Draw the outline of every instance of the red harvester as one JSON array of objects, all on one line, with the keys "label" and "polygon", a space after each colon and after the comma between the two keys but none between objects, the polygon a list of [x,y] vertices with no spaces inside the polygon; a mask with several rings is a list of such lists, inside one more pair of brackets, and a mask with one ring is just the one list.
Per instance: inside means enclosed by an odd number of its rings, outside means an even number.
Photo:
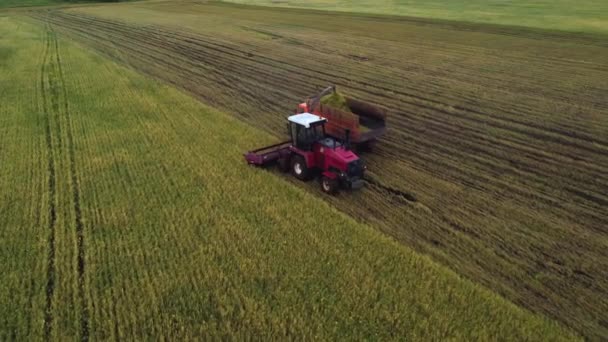
[{"label": "red harvester", "polygon": [[[245,158],[250,165],[262,166],[277,162],[282,171],[290,171],[297,178],[301,180],[308,180],[319,174],[322,191],[335,195],[340,188],[353,189],[361,188],[364,184],[363,177],[365,168],[361,160],[350,148],[352,132],[356,138],[355,143],[369,143],[385,131],[384,116],[368,119],[359,119],[358,115],[338,111],[320,104],[320,98],[330,91],[335,91],[335,87],[331,87],[299,106],[300,113],[288,117],[288,132],[290,140],[274,145],[265,147],[246,153]],[[380,113],[382,112],[371,104],[356,101],[368,110],[372,109]],[[372,127],[366,127],[365,132],[360,129],[361,124],[371,122],[381,122]],[[305,111],[312,108],[314,113],[310,113]]]}]

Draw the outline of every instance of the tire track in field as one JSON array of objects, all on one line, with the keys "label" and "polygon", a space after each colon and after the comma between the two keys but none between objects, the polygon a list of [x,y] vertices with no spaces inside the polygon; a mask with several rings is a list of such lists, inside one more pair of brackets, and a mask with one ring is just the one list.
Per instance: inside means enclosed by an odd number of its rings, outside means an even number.
[{"label": "tire track in field", "polygon": [[54,55],[53,56],[58,78],[54,79],[58,88],[61,93],[57,99],[58,105],[62,106],[67,125],[66,129],[69,164],[69,171],[71,183],[73,200],[73,208],[75,216],[75,220],[77,243],[77,267],[78,295],[80,300],[81,310],[81,341],[88,341],[89,337],[89,322],[88,301],[85,292],[85,268],[86,264],[85,259],[85,242],[84,225],[82,221],[82,213],[80,203],[80,194],[79,181],[76,170],[76,163],[72,123],[69,106],[59,46],[56,34],[51,27],[51,32]]},{"label": "tire track in field", "polygon": [[43,107],[46,118],[46,135],[49,158],[49,170],[50,175],[49,190],[51,194],[50,213],[50,220],[51,236],[49,240],[49,271],[47,286],[47,298],[44,329],[45,333],[45,339],[49,340],[51,336],[53,318],[52,313],[52,301],[54,293],[56,275],[55,256],[56,251],[55,247],[56,239],[55,229],[57,218],[56,169],[54,155],[55,145],[60,149],[62,145],[60,136],[54,137],[52,131],[52,121],[56,121],[58,132],[61,132],[61,115],[65,119],[66,125],[65,130],[70,182],[72,193],[72,201],[75,220],[77,247],[77,258],[76,263],[78,295],[80,303],[80,336],[82,341],[89,341],[89,322],[88,301],[85,292],[85,238],[80,201],[81,197],[78,178],[76,170],[73,130],[58,40],[55,31],[51,26],[47,25],[44,57],[41,72],[41,88]]},{"label": "tire track in field", "polygon": [[47,277],[44,322],[44,340],[50,340],[53,320],[52,305],[54,295],[56,270],[55,261],[55,244],[56,234],[55,229],[57,218],[56,176],[55,167],[55,162],[53,150],[53,139],[51,127],[49,97],[47,93],[46,80],[51,43],[47,26],[45,33],[45,39],[43,56],[40,74],[40,82],[41,102],[42,110],[46,117],[45,124],[45,136],[46,140],[49,176],[48,180],[49,202],[49,221],[48,228],[49,232],[48,245]]},{"label": "tire track in field", "polygon": [[74,210],[77,235],[77,261],[78,281],[79,295],[81,302],[81,339],[86,342],[89,338],[89,322],[88,301],[85,292],[84,284],[85,272],[85,241],[84,226],[82,220],[82,214],[80,202],[81,195],[80,194],[79,180],[77,174],[72,123],[67,94],[58,41],[54,32],[53,33],[55,48],[55,54],[62,96],[64,113],[66,117],[67,126],[68,150]]}]

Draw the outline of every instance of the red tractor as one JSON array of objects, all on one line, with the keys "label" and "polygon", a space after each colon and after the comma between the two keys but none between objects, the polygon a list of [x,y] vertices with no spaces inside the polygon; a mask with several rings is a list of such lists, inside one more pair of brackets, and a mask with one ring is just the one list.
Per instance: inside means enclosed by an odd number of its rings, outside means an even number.
[{"label": "red tractor", "polygon": [[288,141],[249,152],[244,155],[247,162],[251,165],[261,166],[276,162],[283,171],[290,171],[297,178],[304,181],[320,175],[322,191],[331,194],[336,194],[340,188],[347,189],[359,189],[364,185],[363,176],[365,168],[359,158],[350,148],[350,132],[346,131],[345,140],[339,140],[326,134],[325,125],[328,120],[320,116],[308,113],[302,113],[288,117],[288,133],[291,139]]}]

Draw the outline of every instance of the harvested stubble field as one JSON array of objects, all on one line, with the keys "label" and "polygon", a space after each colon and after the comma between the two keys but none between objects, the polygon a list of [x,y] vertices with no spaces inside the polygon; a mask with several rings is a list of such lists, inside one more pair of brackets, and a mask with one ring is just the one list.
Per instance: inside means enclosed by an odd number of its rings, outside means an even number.
[{"label": "harvested stubble field", "polygon": [[333,82],[348,94],[381,104],[390,110],[389,131],[372,154],[363,155],[370,169],[370,182],[363,192],[327,199],[339,209],[371,225],[530,310],[546,314],[592,338],[608,337],[608,194],[608,41],[599,36],[434,20],[328,13],[305,10],[280,10],[214,3],[186,2],[156,2],[93,7],[47,12],[31,12],[32,17],[52,25],[56,30],[132,68],[189,91],[208,104],[232,114],[250,124],[280,136],[284,129],[283,118],[306,96]]},{"label": "harvested stubble field", "polygon": [[0,46],[6,47],[0,60],[0,160],[3,170],[0,179],[0,340],[144,340],[153,338],[170,340],[259,338],[264,339],[298,338],[305,339],[494,339],[505,336],[517,339],[573,340],[577,336],[545,318],[524,310],[419,255],[368,226],[361,225],[304,190],[293,187],[271,173],[252,171],[242,160],[241,151],[252,144],[270,142],[273,136],[203,105],[171,87],[152,80],[62,38],[51,24],[33,24],[22,18],[0,17]]}]

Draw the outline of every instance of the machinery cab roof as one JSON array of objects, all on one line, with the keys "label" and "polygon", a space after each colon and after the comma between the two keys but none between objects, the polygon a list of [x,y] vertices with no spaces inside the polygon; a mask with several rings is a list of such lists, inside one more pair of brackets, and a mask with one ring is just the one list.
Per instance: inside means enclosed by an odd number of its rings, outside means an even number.
[{"label": "machinery cab roof", "polygon": [[320,116],[309,113],[303,113],[294,115],[288,117],[288,121],[305,127],[305,128],[309,128],[312,126],[324,123],[328,121],[324,118]]}]

